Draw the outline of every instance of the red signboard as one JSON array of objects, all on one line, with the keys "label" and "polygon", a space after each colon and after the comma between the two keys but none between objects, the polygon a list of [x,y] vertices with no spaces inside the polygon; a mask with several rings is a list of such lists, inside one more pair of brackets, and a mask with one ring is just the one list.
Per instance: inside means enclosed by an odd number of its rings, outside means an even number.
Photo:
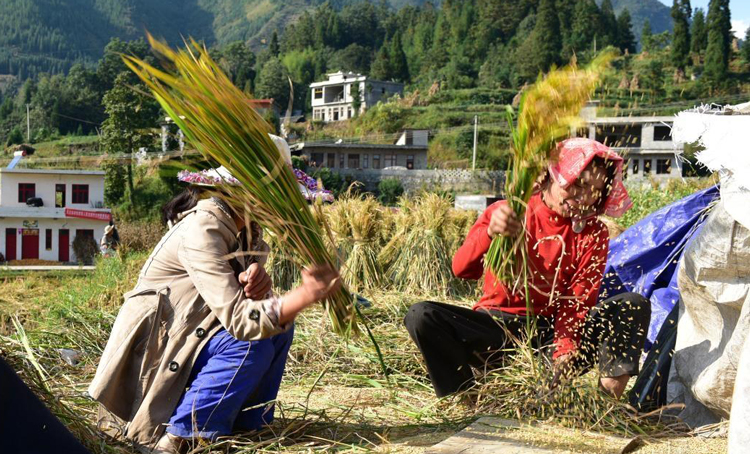
[{"label": "red signboard", "polygon": [[65,216],[75,218],[88,219],[100,221],[110,221],[112,217],[111,213],[105,212],[83,210],[77,209],[65,208]]}]

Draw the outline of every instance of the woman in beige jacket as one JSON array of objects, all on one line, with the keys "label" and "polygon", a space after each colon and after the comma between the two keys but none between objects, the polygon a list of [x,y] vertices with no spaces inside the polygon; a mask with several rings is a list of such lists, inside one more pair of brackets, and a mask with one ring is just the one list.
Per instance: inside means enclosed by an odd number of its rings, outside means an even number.
[{"label": "woman in beige jacket", "polygon": [[261,229],[254,223],[249,226],[220,197],[202,198],[192,186],[165,207],[165,216],[171,226],[144,265],[135,288],[126,295],[88,393],[114,415],[125,422],[125,436],[144,452],[175,452],[191,438],[213,439],[231,433],[233,429],[255,430],[273,419],[273,406],[293,333],[293,320],[300,311],[338,289],[339,274],[329,267],[316,267],[303,271],[301,286],[280,297],[273,296],[270,279],[263,269],[268,246],[261,240]]}]

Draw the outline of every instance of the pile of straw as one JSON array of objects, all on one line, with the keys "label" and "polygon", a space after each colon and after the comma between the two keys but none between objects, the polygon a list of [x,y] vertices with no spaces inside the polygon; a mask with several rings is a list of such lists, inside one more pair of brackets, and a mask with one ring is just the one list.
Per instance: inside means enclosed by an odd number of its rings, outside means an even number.
[{"label": "pile of straw", "polygon": [[378,261],[379,239],[381,224],[381,206],[371,195],[359,200],[349,203],[351,208],[346,215],[351,233],[350,241],[346,249],[346,261],[343,268],[343,276],[348,286],[358,291],[373,290],[379,288],[382,284],[382,270]]},{"label": "pile of straw", "polygon": [[414,294],[435,294],[446,295],[453,292],[451,285],[453,278],[451,266],[451,259],[445,239],[445,230],[451,208],[450,200],[433,193],[426,193],[418,198],[414,206],[410,211],[407,222],[411,227],[403,237],[399,235],[403,242],[397,251],[388,273],[395,288],[403,292]]},{"label": "pile of straw", "polygon": [[414,227],[414,221],[412,215],[415,203],[412,199],[405,197],[401,197],[396,208],[388,211],[383,217],[384,224],[381,230],[381,239],[382,247],[378,255],[378,260],[382,268],[386,270],[390,268],[398,255],[399,250],[406,246],[404,239],[407,235]]}]

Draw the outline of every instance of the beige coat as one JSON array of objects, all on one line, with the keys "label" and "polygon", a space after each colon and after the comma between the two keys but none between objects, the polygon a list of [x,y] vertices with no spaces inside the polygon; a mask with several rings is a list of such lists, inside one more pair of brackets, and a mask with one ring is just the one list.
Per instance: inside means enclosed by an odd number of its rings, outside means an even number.
[{"label": "beige coat", "polygon": [[[135,288],[126,295],[99,364],[96,375],[89,388],[89,394],[116,416],[127,422],[125,435],[139,445],[147,446],[156,443],[185,388],[194,362],[206,342],[223,326],[235,339],[256,340],[270,337],[285,330],[273,323],[263,310],[263,302],[246,299],[237,277],[255,257],[263,264],[265,256],[241,256],[229,260],[226,255],[239,251],[244,233],[239,233],[233,220],[213,198],[199,202],[196,208],[185,213],[179,222],[166,233],[144,265]],[[266,244],[256,238],[256,249],[269,250]]]}]

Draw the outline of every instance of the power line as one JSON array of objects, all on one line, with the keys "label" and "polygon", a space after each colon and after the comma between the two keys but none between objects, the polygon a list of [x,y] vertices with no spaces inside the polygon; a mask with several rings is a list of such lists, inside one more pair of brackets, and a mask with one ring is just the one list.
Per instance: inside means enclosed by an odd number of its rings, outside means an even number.
[{"label": "power line", "polygon": [[103,124],[96,122],[94,122],[77,118],[58,113],[54,112],[50,112],[50,115],[55,116],[61,117],[65,118],[84,123],[91,124],[96,126],[100,126]]}]

